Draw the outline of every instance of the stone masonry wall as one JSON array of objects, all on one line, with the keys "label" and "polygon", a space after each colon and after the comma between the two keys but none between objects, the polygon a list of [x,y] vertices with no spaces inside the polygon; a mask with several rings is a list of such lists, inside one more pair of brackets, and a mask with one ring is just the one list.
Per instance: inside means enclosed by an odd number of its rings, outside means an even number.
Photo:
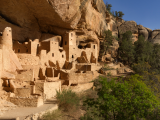
[{"label": "stone masonry wall", "polygon": [[46,99],[48,99],[56,96],[56,91],[61,91],[61,81],[57,81],[55,82],[45,82],[44,85],[44,94],[46,95]]},{"label": "stone masonry wall", "polygon": [[67,74],[69,75],[69,84],[75,84],[82,83],[86,83],[92,81],[92,80],[94,76],[93,72],[91,71],[90,71],[86,73],[71,73]]},{"label": "stone masonry wall", "polygon": [[11,102],[20,107],[38,107],[42,105],[43,105],[43,99],[40,97],[27,98],[25,97],[11,97],[10,100]]},{"label": "stone masonry wall", "polygon": [[39,57],[33,56],[29,54],[17,54],[17,58],[18,57],[21,64],[22,65],[38,65],[39,63]]}]

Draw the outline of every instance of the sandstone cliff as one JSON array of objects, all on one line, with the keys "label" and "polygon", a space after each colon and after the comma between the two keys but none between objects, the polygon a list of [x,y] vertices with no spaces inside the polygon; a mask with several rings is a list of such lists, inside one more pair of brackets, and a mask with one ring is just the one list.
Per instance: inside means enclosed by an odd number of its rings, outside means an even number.
[{"label": "sandstone cliff", "polygon": [[43,34],[44,33],[48,33],[62,35],[68,30],[72,30],[77,29],[78,25],[85,25],[84,27],[85,29],[93,31],[99,36],[102,34],[102,31],[107,29],[107,26],[105,20],[106,17],[105,12],[105,5],[103,1],[104,0],[41,0],[37,1],[35,0],[23,0],[25,1],[19,0],[11,0],[6,2],[6,0],[1,0],[0,9],[0,31],[4,31],[3,30],[6,26],[11,27],[12,27],[13,31],[13,40],[24,41],[29,38],[32,39],[40,39]]}]

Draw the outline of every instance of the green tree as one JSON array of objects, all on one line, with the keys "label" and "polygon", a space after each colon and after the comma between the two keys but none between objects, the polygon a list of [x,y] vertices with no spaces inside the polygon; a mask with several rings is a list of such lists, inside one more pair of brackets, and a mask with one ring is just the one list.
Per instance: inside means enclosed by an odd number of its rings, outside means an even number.
[{"label": "green tree", "polygon": [[107,78],[103,77],[99,77],[99,84],[97,84],[96,89],[98,91],[97,95],[98,93],[99,98],[95,99],[87,99],[85,102],[89,111],[91,107],[93,110],[90,115],[86,114],[84,118],[90,118],[90,120],[93,120],[99,116],[102,120],[103,117],[106,120],[134,120],[142,118],[147,118],[147,116],[152,116],[152,113],[155,108],[159,106],[159,104],[158,100],[151,91],[142,80],[142,77],[136,74],[137,75],[132,75],[131,77],[124,81],[116,82],[112,79],[111,81],[107,82]]},{"label": "green tree", "polygon": [[142,35],[140,36],[139,36],[138,40],[134,43],[135,47],[135,62],[137,63],[141,61],[145,62],[149,62],[150,63],[151,58],[153,51],[153,47],[152,43],[151,43],[147,41],[145,41],[145,39]]},{"label": "green tree", "polygon": [[115,11],[115,17],[118,17],[118,13],[119,12]]},{"label": "green tree", "polygon": [[120,45],[120,46],[118,50],[118,54],[120,58],[123,62],[125,64],[129,64],[129,65],[133,63],[134,61],[134,53],[135,53],[133,44],[132,43],[132,35],[131,31],[127,31],[127,32],[123,34],[122,38],[119,43]]},{"label": "green tree", "polygon": [[108,30],[106,31],[104,31],[104,40],[105,41],[101,42],[100,53],[101,55],[105,55],[104,54],[112,44],[114,36],[113,38],[112,34],[112,31]]},{"label": "green tree", "polygon": [[122,11],[119,11],[118,14],[119,14],[118,17],[122,18],[124,14]]},{"label": "green tree", "polygon": [[153,68],[156,72],[157,70],[159,74],[160,73],[160,69],[159,71],[160,65],[160,45],[158,44],[154,44],[153,49],[153,51],[151,56],[150,65],[152,66],[152,70]]},{"label": "green tree", "polygon": [[107,3],[106,1],[106,8],[110,13],[112,5]]}]

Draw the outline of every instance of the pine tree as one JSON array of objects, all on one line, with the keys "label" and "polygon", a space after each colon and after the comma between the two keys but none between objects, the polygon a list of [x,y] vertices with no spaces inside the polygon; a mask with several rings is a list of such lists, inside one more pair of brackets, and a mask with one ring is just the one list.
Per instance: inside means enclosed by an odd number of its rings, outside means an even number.
[{"label": "pine tree", "polygon": [[119,11],[118,14],[119,14],[118,17],[122,18],[124,14],[122,11]]},{"label": "pine tree", "polygon": [[128,64],[131,65],[134,61],[134,56],[135,52],[134,47],[132,43],[132,35],[131,31],[126,31],[128,32],[124,33],[122,39],[120,41],[120,46],[118,50],[118,55],[123,62],[124,64]]}]

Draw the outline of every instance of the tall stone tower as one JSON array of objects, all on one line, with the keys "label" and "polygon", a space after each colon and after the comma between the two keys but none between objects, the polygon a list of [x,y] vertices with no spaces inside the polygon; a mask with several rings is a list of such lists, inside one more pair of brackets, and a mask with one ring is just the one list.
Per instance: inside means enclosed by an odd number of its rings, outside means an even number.
[{"label": "tall stone tower", "polygon": [[0,37],[0,44],[5,45],[7,48],[12,49],[12,29],[10,27],[6,27]]},{"label": "tall stone tower", "polygon": [[66,52],[66,60],[70,62],[75,60],[76,56],[75,53],[77,52],[76,45],[76,33],[74,32],[67,32],[63,37],[63,47]]}]

